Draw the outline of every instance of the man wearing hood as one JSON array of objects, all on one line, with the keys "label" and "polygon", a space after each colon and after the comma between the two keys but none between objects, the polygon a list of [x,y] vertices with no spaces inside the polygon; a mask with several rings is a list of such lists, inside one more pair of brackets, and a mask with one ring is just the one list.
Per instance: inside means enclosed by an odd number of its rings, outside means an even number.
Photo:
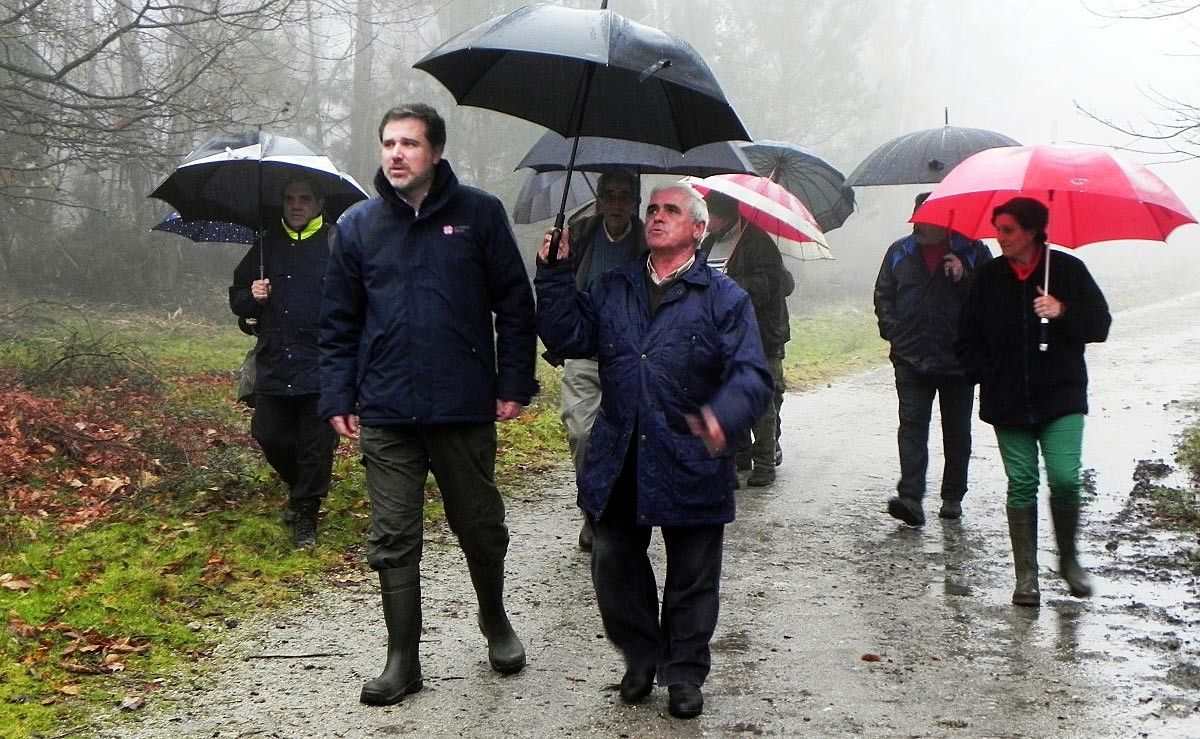
[{"label": "man wearing hood", "polygon": [[[874,289],[874,306],[881,338],[889,342],[898,398],[900,475],[896,496],[888,500],[888,514],[911,526],[922,526],[926,522],[922,502],[926,488],[929,427],[935,395],[939,399],[944,455],[939,518],[956,519],[961,516],[961,502],[967,490],[968,463],[971,451],[971,429],[974,389],[954,353],[960,313],[977,270],[993,256],[984,244],[930,224],[914,223],[912,234],[893,243],[886,252]],[[914,213],[931,193],[925,192],[916,196]]]},{"label": "man wearing hood", "polygon": [[320,342],[322,390],[319,412],[340,435],[360,440],[372,515],[366,558],[379,577],[388,636],[387,662],[381,675],[363,685],[360,701],[373,705],[390,705],[423,688],[418,652],[421,629],[420,578],[424,485],[430,471],[438,484],[448,522],[464,552],[479,605],[478,619],[493,670],[508,675],[524,668],[525,652],[509,621],[503,603],[504,563],[509,541],[503,502],[494,482],[496,423],[516,419],[536,392],[534,302],[524,265],[501,201],[484,191],[459,183],[443,153],[446,137],[445,120],[429,105],[414,103],[390,109],[379,124],[381,164],[374,183],[379,196],[349,209],[339,220],[322,305]]}]

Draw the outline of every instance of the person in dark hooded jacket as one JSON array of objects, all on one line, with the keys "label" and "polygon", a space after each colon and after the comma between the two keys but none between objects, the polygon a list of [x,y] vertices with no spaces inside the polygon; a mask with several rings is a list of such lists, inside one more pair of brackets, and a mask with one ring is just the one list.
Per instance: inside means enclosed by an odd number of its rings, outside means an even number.
[{"label": "person in dark hooded jacket", "polygon": [[[912,234],[893,243],[886,252],[876,280],[873,298],[880,336],[889,342],[898,402],[898,444],[900,476],[896,486],[897,495],[888,501],[888,514],[916,527],[925,524],[923,505],[929,456],[928,437],[935,395],[939,403],[944,459],[940,490],[940,518],[958,519],[968,484],[974,383],[966,378],[954,351],[961,309],[977,272],[993,255],[983,243],[932,225],[915,223]],[[918,209],[930,193],[917,195],[915,205]]]},{"label": "person in dark hooded jacket", "polygon": [[459,182],[442,154],[446,139],[445,121],[431,106],[417,103],[389,109],[379,126],[381,166],[374,183],[379,196],[347,210],[339,220],[321,311],[321,413],[342,436],[359,437],[372,513],[366,558],[379,577],[388,636],[387,662],[381,675],[362,686],[361,702],[385,706],[423,688],[418,651],[421,632],[420,571],[425,480],[430,471],[437,481],[448,522],[464,553],[478,601],[480,629],[487,640],[489,663],[498,673],[515,673],[525,666],[525,652],[503,606],[504,565],[509,539],[502,499],[494,481],[498,421],[514,420],[535,393],[536,336],[531,285],[504,209],[498,198]]}]

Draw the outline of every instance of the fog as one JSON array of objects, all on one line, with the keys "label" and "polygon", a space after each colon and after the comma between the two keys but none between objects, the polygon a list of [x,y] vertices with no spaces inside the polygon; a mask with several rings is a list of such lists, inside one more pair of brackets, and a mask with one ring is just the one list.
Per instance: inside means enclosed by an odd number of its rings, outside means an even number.
[{"label": "fog", "polygon": [[[243,248],[203,246],[147,230],[170,209],[147,195],[197,144],[215,135],[263,129],[308,140],[369,189],[378,161],[376,126],[383,112],[400,101],[429,101],[446,116],[450,133],[445,153],[461,180],[497,194],[510,212],[528,172],[512,170],[544,129],[494,111],[459,106],[437,80],[411,65],[454,34],[526,4],[520,0],[393,0],[385,6],[351,0],[240,0],[222,5],[250,11],[232,20],[202,6],[147,10],[135,25],[119,25],[109,0],[95,2],[94,23],[81,18],[68,0],[54,0],[32,9],[0,0],[10,12],[0,21],[0,49],[8,60],[0,91],[0,290],[60,290],[74,298],[183,308],[228,317],[224,289]],[[1115,147],[1151,168],[1200,212],[1200,138],[1146,141],[1107,124],[1153,134],[1156,124],[1196,123],[1199,30],[1188,24],[1200,11],[1154,21],[1114,17],[1135,14],[1143,0],[612,0],[607,7],[635,21],[674,32],[692,44],[706,60],[753,138],[787,141],[813,150],[847,174],[877,146],[901,134],[949,124],[997,131],[1024,143],[1078,143]],[[836,301],[870,310],[870,287],[887,244],[907,233],[913,196],[929,186],[856,187],[857,213],[827,235],[835,260],[788,263],[799,284],[791,306],[801,312]],[[1116,305],[1131,305],[1192,288],[1200,271],[1200,226],[1178,228],[1167,243],[1103,244],[1078,249]],[[515,227],[528,259],[548,223]],[[597,9],[600,0],[563,0],[564,5]],[[627,102],[594,100],[591,105],[629,106]]]},{"label": "fog", "polygon": [[[708,1],[652,4],[612,0],[608,7],[634,20],[680,33],[705,57],[753,137],[788,141],[813,149],[848,175],[873,147],[906,132],[941,126],[947,114],[951,125],[995,130],[1026,144],[1073,143],[1123,147],[1121,155],[1148,165],[1200,213],[1200,163],[1144,153],[1151,146],[1096,120],[1093,116],[1134,128],[1173,118],[1151,95],[1188,99],[1200,69],[1194,45],[1200,34],[1179,20],[1117,20],[1100,15],[1120,8],[1102,0],[1085,4],[1074,0],[877,0],[849,4],[854,12],[900,22],[894,25],[863,23],[871,38],[859,40],[853,54],[859,70],[879,73],[874,79],[853,76],[855,70],[812,64],[813,50],[772,45],[770,37],[749,38],[743,46],[719,27],[714,33],[687,34],[705,17],[724,17],[730,12],[754,14],[761,5],[795,8],[794,22],[803,27],[809,2],[740,3]],[[799,284],[792,308],[799,311],[834,300],[870,308],[870,288],[888,243],[908,232],[912,198],[930,185],[856,187],[857,212],[842,227],[827,234],[835,261],[787,262]],[[1167,244],[1146,242],[1093,245],[1077,250],[1116,305],[1128,305],[1191,288],[1200,274],[1200,226],[1178,228]],[[747,79],[747,65],[758,65],[774,56],[792,67],[790,89],[782,96],[738,81]],[[446,113],[451,131],[446,155],[452,161],[471,154],[462,148],[471,143],[455,137],[455,121],[466,115],[434,80],[428,80],[417,90]],[[511,202],[528,172],[523,170],[487,183]],[[546,224],[517,228],[524,245],[532,244]],[[524,124],[519,133],[531,145],[543,129]],[[815,117],[809,95],[825,96],[818,104],[826,120]],[[522,5],[515,2],[494,4],[499,13]],[[682,5],[687,7],[687,23],[676,22]],[[644,192],[662,178],[645,178]],[[883,71],[908,70],[901,78]]]}]

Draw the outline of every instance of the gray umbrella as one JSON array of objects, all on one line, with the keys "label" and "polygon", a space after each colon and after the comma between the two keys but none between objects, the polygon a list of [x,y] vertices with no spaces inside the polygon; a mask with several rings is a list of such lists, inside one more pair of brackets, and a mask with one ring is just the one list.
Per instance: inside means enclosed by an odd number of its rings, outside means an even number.
[{"label": "gray umbrella", "polygon": [[876,149],[861,162],[846,180],[846,184],[853,187],[876,185],[923,184],[940,182],[948,172],[968,157],[981,151],[993,148],[1021,145],[1015,140],[993,130],[947,126],[914,132],[894,138]]},{"label": "gray umbrella", "polygon": [[845,184],[846,178],[838,169],[809,149],[785,142],[763,140],[741,146],[742,150],[758,175],[765,177],[779,184],[802,201],[815,218],[822,231],[827,232],[841,226],[854,211],[855,203],[853,190]]},{"label": "gray umbrella", "polygon": [[[619,168],[625,168],[639,174],[691,175],[705,177],[713,174],[736,173],[753,173],[754,169],[738,146],[730,142],[716,142],[696,147],[683,153],[663,146],[607,137],[580,136],[573,169],[598,172]],[[529,167],[539,173],[567,169],[574,139],[565,138],[554,131],[547,131],[529,150],[516,168]]]},{"label": "gray umbrella", "polygon": [[[561,205],[564,185],[567,179],[566,172],[560,171],[532,172],[523,185],[513,209],[513,221],[518,224],[529,224],[554,217]],[[593,201],[596,197],[597,175],[576,170],[571,173],[571,183],[566,207],[566,211],[572,211]]]}]

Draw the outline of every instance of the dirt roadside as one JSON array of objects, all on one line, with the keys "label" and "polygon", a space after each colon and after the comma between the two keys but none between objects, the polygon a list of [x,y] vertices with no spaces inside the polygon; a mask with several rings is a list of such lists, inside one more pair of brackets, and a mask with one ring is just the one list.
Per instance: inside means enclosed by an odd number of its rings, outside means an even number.
[{"label": "dirt roadside", "polygon": [[[1175,435],[1190,415],[1180,402],[1200,395],[1200,293],[1117,315],[1109,343],[1088,350],[1092,388],[1084,457],[1096,492],[1085,517],[1081,557],[1096,576],[1098,593],[1089,600],[1071,599],[1056,574],[1048,512],[1043,510],[1040,541],[1043,607],[1021,610],[1008,604],[1013,580],[1003,510],[1003,476],[990,427],[977,423],[969,493],[962,522],[931,521],[920,531],[898,525],[883,512],[896,475],[894,393],[890,369],[874,370],[814,392],[789,395],[784,407],[785,460],[774,488],[742,490],[738,520],[727,532],[722,612],[703,717],[688,722],[668,718],[661,687],[643,705],[622,706],[615,693],[620,661],[603,637],[591,590],[586,557],[573,548],[578,519],[566,471],[510,501],[509,610],[529,652],[529,666],[518,676],[500,677],[488,669],[462,556],[441,532],[430,532],[423,569],[425,632],[421,647],[426,689],[392,708],[371,708],[357,703],[359,685],[381,668],[385,636],[374,580],[366,576],[330,586],[285,613],[263,615],[229,629],[214,658],[162,686],[142,712],[99,717],[103,739],[166,737],[728,737],[755,736],[973,737],[1195,737],[1200,735],[1200,595],[1194,540],[1148,532],[1122,514],[1140,460],[1170,460]],[[941,456],[931,454],[931,481],[935,487]]]}]

